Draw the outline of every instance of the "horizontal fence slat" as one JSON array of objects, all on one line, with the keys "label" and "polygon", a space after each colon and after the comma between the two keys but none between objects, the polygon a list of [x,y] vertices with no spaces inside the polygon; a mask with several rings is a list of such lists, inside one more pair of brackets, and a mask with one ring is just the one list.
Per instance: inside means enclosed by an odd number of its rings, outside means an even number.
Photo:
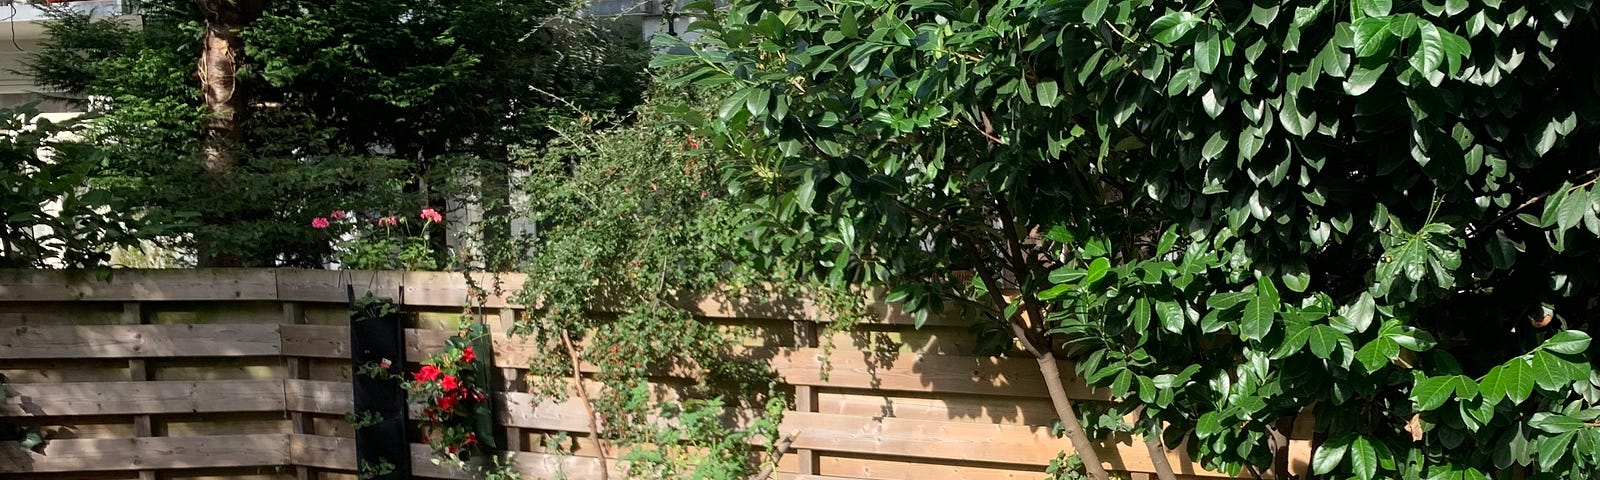
[{"label": "horizontal fence slat", "polygon": [[278,300],[276,271],[267,269],[136,270],[128,269],[113,269],[107,278],[98,278],[96,273],[78,270],[0,270],[0,301],[203,301],[226,300]]},{"label": "horizontal fence slat", "polygon": [[[787,384],[825,387],[917,392],[959,393],[1027,397],[1046,397],[1050,396],[1035,361],[1031,359],[959,356],[949,355],[922,356],[914,354],[876,354],[867,352],[804,348],[783,350],[771,359],[770,363]],[[1064,386],[1070,398],[1100,400],[1109,398],[1106,392],[1097,392],[1076,379],[1063,378]],[[1066,365],[1061,370],[1071,371]]]},{"label": "horizontal fence slat", "polygon": [[[1073,448],[1067,439],[1053,437],[1048,426],[1024,426],[961,422],[910,420],[887,417],[867,417],[786,411],[781,428],[784,433],[797,432],[793,448],[846,453],[897,456],[960,461],[1039,466],[1046,466],[1061,452],[1072,452]],[[1145,445],[1125,436],[1112,443],[1101,443],[1096,450],[1109,470],[1136,472],[1155,472]],[[1206,471],[1177,451],[1168,456],[1176,473],[1189,474],[1228,475]]]},{"label": "horizontal fence slat", "polygon": [[246,467],[268,467],[289,465],[289,439],[287,434],[253,434],[212,436],[103,439],[63,439],[51,441],[46,448],[46,454],[40,454],[24,449],[16,442],[0,442],[0,473],[68,472],[163,469]]},{"label": "horizontal fence slat", "polygon": [[[349,438],[303,435],[289,435],[289,455],[293,464],[331,470],[356,471],[355,452],[355,440]],[[600,462],[599,458],[571,455],[557,455],[528,452],[514,452],[514,467],[526,478],[563,478],[571,480],[587,480],[600,478]],[[414,476],[455,479],[469,479],[474,477],[450,467],[434,464],[428,446],[421,444],[411,444],[412,471]],[[620,470],[614,460],[608,460],[613,478],[618,478]]]},{"label": "horizontal fence slat", "polygon": [[184,324],[180,325],[106,325],[59,327],[40,327],[20,326],[0,330],[0,359],[101,358],[231,357],[236,356],[276,356],[280,354],[279,324]]},{"label": "horizontal fence slat", "polygon": [[209,381],[93,382],[11,384],[12,395],[0,401],[0,416],[146,415],[152,414],[283,411],[286,407],[282,393],[283,380],[217,380]]},{"label": "horizontal fence slat", "polygon": [[289,379],[284,381],[284,392],[285,408],[291,412],[301,412],[344,415],[355,410],[351,382],[341,382]]},{"label": "horizontal fence slat", "polygon": [[350,359],[349,342],[349,328],[340,326],[304,325],[281,325],[281,351],[284,356]]}]

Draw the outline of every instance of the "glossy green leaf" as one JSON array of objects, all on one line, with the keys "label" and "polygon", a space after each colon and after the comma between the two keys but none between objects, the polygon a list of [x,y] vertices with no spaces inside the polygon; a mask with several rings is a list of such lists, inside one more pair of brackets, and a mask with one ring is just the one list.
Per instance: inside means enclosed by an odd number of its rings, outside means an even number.
[{"label": "glossy green leaf", "polygon": [[1110,268],[1110,264],[1108,259],[1103,257],[1093,259],[1087,268],[1085,277],[1083,283],[1086,285],[1092,284],[1105,277]]},{"label": "glossy green leaf", "polygon": [[1348,433],[1343,433],[1328,440],[1318,447],[1312,459],[1312,472],[1317,475],[1326,475],[1335,471],[1345,458],[1350,446],[1352,435]]},{"label": "glossy green leaf", "polygon": [[1424,412],[1439,408],[1453,395],[1456,388],[1454,376],[1443,376],[1441,377],[1430,377],[1416,381],[1411,393],[1411,397],[1417,411]]},{"label": "glossy green leaf", "polygon": [[1588,334],[1584,332],[1576,330],[1564,330],[1555,334],[1545,341],[1541,346],[1542,349],[1562,354],[1574,355],[1584,353],[1589,345],[1591,340]]},{"label": "glossy green leaf", "polygon": [[1269,297],[1259,294],[1248,301],[1245,306],[1240,322],[1241,339],[1249,340],[1261,340],[1271,331],[1277,307],[1277,300]]},{"label": "glossy green leaf", "polygon": [[1388,16],[1393,6],[1392,0],[1354,0],[1354,4],[1358,11],[1367,16],[1372,17],[1379,17]]},{"label": "glossy green leaf", "polygon": [[1367,436],[1357,436],[1350,442],[1348,454],[1350,458],[1351,469],[1357,479],[1364,480],[1370,480],[1376,477],[1379,464],[1378,451],[1373,442]]},{"label": "glossy green leaf", "polygon": [[1083,22],[1089,24],[1098,24],[1103,17],[1109,5],[1109,0],[1091,0],[1085,8],[1083,12]]},{"label": "glossy green leaf", "polygon": [[1150,35],[1157,41],[1170,44],[1178,41],[1191,31],[1200,21],[1199,17],[1187,11],[1171,12],[1155,20],[1149,28]]}]

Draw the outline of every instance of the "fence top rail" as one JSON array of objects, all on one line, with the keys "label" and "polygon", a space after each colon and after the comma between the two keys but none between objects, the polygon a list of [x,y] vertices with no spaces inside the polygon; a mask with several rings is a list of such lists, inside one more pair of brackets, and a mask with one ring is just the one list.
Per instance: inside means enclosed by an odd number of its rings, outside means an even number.
[{"label": "fence top rail", "polygon": [[[515,298],[528,276],[520,273],[484,273],[334,270],[213,268],[199,269],[24,270],[20,269],[0,269],[0,305],[9,302],[61,302],[84,301],[129,302],[195,301],[285,301],[315,303],[345,303],[351,293],[358,297],[370,292],[405,306],[432,308],[456,308],[474,306],[493,308],[523,308]],[[829,322],[836,316],[804,295],[764,295],[751,298],[718,292],[677,294],[677,304],[701,317],[787,320]],[[913,325],[912,315],[885,300],[884,291],[873,289],[865,292],[867,309],[873,314],[869,322],[882,324]],[[924,324],[932,326],[964,326],[971,323],[970,315],[934,316]],[[616,302],[601,301],[595,311],[616,311]]]}]

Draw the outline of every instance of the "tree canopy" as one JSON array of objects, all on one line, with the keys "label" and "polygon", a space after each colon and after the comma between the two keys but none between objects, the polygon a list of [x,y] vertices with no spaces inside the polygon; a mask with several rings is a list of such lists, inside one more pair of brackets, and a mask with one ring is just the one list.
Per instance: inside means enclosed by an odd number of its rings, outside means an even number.
[{"label": "tree canopy", "polygon": [[214,112],[203,95],[195,60],[201,56],[205,18],[194,1],[160,0],[142,3],[139,25],[119,19],[95,19],[63,10],[47,25],[48,41],[30,58],[29,71],[46,87],[82,102],[99,115],[86,131],[89,141],[105,149],[113,170],[102,180],[118,187],[117,194],[150,211],[181,213],[188,220],[177,228],[192,234],[184,245],[208,245],[212,256],[231,256],[245,265],[320,265],[330,251],[325,238],[306,234],[309,218],[336,209],[362,211],[406,205],[440,205],[441,195],[469,173],[501,179],[512,145],[535,144],[552,137],[548,119],[571,115],[570,103],[595,112],[625,112],[641,100],[646,54],[635,33],[607,22],[575,19],[568,4],[543,0],[480,0],[422,3],[369,0],[345,2],[274,1],[238,31],[242,65],[235,78],[240,136],[234,146],[238,165],[220,173],[206,167]]},{"label": "tree canopy", "polygon": [[[657,65],[688,65],[684,83],[730,88],[715,117],[698,123],[702,133],[746,160],[726,181],[762,219],[749,233],[768,240],[773,257],[808,258],[802,272],[839,283],[885,284],[910,308],[929,313],[976,304],[989,314],[988,332],[1015,340],[1047,370],[1055,357],[1070,358],[1087,381],[1111,392],[1120,411],[1142,411],[1139,429],[1169,447],[1183,440],[1194,457],[1224,472],[1277,468],[1290,418],[1310,408],[1317,414],[1314,472],[1345,478],[1489,478],[1519,469],[1537,478],[1588,478],[1600,469],[1600,378],[1591,367],[1598,263],[1600,76],[1592,59],[1600,25],[1589,1],[1515,2],[1420,1],[1158,2],[1147,0],[742,1],[695,4],[697,41],[665,41],[688,52],[659,58]],[[1074,438],[1093,475],[1099,462]]]}]

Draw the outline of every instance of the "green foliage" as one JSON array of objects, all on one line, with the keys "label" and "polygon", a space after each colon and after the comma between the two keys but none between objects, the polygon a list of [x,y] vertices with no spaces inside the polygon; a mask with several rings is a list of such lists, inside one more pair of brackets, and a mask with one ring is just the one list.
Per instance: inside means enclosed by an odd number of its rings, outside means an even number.
[{"label": "green foliage", "polygon": [[[377,216],[399,205],[443,207],[445,198],[477,192],[472,177],[503,178],[510,145],[549,138],[549,118],[566,115],[566,101],[600,112],[625,111],[636,103],[643,88],[644,48],[619,26],[571,18],[568,5],[544,0],[477,0],[431,3],[366,0],[347,2],[275,1],[243,31],[244,66],[235,79],[246,110],[239,117],[244,134],[236,150],[239,165],[222,174],[201,168],[201,135],[207,116],[195,72],[203,27],[194,1],[158,0],[144,2],[138,28],[121,19],[94,19],[63,9],[46,26],[47,40],[29,59],[29,72],[45,85],[101,114],[83,133],[87,142],[105,148],[107,167],[98,177],[113,195],[153,217],[165,244],[183,248],[205,247],[204,257],[228,258],[248,266],[323,266],[335,252],[327,237],[304,227],[311,218],[336,209]],[[444,235],[436,231],[427,246],[442,249]],[[485,194],[504,193],[497,185]]]},{"label": "green foliage", "polygon": [[[995,289],[1015,289],[1022,300],[985,309],[992,320],[1021,322],[1023,338],[1075,359],[1078,372],[1121,404],[1146,408],[1139,430],[1162,436],[1211,468],[1233,473],[1273,464],[1270,439],[1281,421],[1316,406],[1316,471],[1344,478],[1484,478],[1524,469],[1537,478],[1589,478],[1600,472],[1599,381],[1592,368],[1600,226],[1597,191],[1600,75],[1591,59],[1600,27],[1591,2],[1158,2],[1148,1],[746,1],[695,4],[702,36],[656,64],[688,66],[682,82],[728,89],[715,118],[693,122],[716,146],[741,158],[725,180],[757,219],[751,233],[772,256],[798,259],[801,272],[833,282],[883,283],[912,309],[936,311],[980,302]],[[1405,428],[1415,413],[1420,431]]]},{"label": "green foliage", "polygon": [[[683,305],[704,293],[722,293],[735,300],[767,278],[736,253],[742,250],[746,238],[726,226],[740,223],[738,210],[723,200],[717,176],[727,156],[699,149],[701,140],[665,114],[656,103],[647,103],[632,113],[633,122],[602,115],[573,114],[572,122],[555,125],[555,139],[519,150],[510,213],[490,220],[528,219],[518,234],[486,250],[485,265],[507,265],[530,274],[517,297],[519,304],[534,305],[511,328],[520,341],[547,347],[529,366],[533,392],[547,398],[589,401],[603,437],[618,446],[628,478],[746,478],[758,470],[759,440],[774,432],[783,401],[771,391],[772,376],[760,362],[741,361],[736,336],[746,333],[694,317]],[[718,92],[693,89],[653,91],[654,98],[703,105]],[[588,376],[604,387],[580,393],[573,386],[579,363],[599,368]],[[690,379],[665,398],[651,380],[664,375]],[[761,412],[751,428],[738,428],[729,421],[730,411]],[[689,114],[700,109],[686,107],[675,113]]]},{"label": "green foliage", "polygon": [[135,245],[142,237],[157,233],[156,228],[147,228],[143,218],[126,203],[92,180],[103,170],[104,151],[75,138],[82,132],[83,124],[77,120],[54,122],[41,117],[32,106],[0,111],[0,182],[0,216],[0,268],[61,267],[90,268],[105,265],[109,259],[107,252],[114,247]]}]

